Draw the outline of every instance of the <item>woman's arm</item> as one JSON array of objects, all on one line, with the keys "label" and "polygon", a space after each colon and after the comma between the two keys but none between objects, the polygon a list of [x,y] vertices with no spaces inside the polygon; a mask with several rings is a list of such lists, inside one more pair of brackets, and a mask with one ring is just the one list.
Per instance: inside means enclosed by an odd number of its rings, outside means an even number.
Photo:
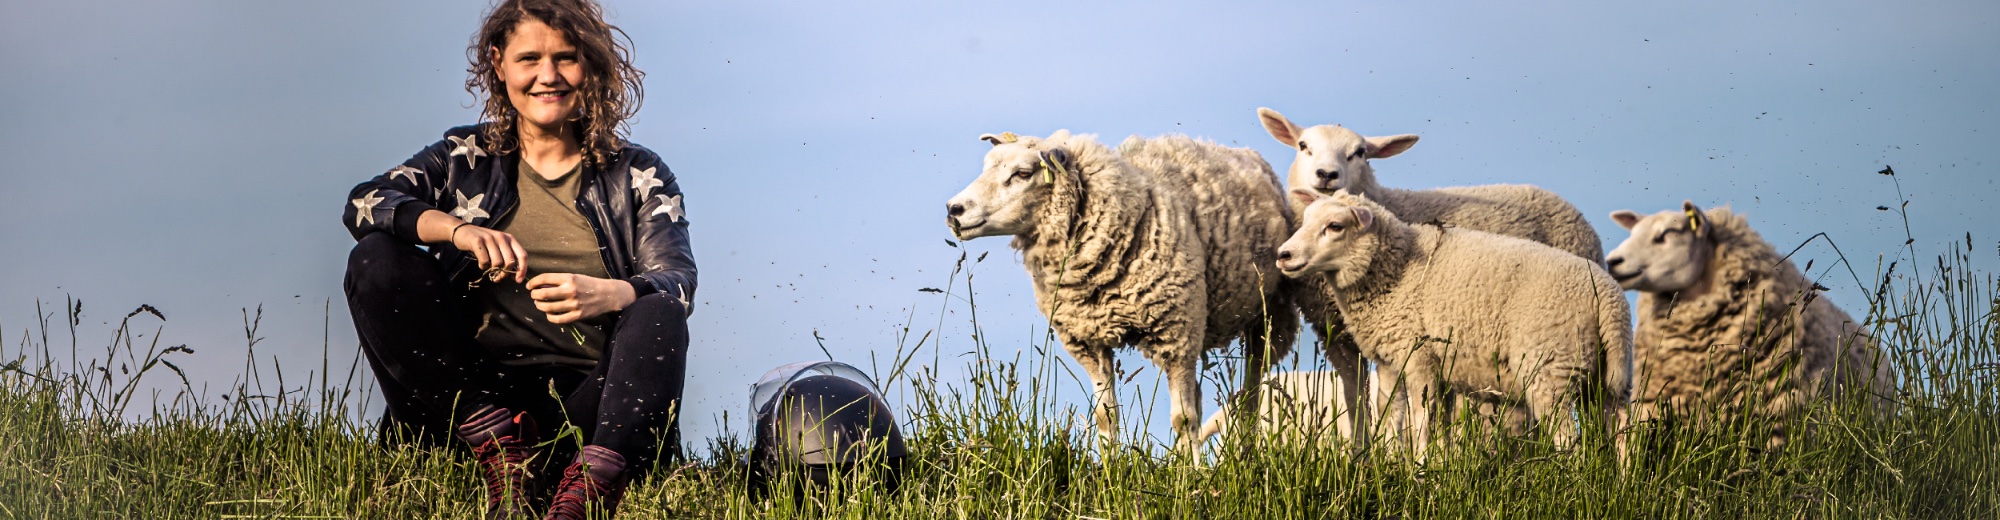
[{"label": "woman's arm", "polygon": [[442,140],[419,151],[403,163],[357,185],[351,189],[343,211],[343,223],[356,240],[376,232],[390,233],[412,243],[425,243],[420,238],[420,216],[435,208],[439,191],[445,181],[449,149],[447,141]]},{"label": "woman's arm", "polygon": [[634,217],[636,221],[633,254],[638,273],[633,283],[639,293],[664,292],[681,301],[691,315],[693,307],[692,302],[697,286],[697,270],[691,250],[685,196],[678,185],[675,175],[650,152],[632,160],[632,177],[657,181],[638,185],[640,199]]}]

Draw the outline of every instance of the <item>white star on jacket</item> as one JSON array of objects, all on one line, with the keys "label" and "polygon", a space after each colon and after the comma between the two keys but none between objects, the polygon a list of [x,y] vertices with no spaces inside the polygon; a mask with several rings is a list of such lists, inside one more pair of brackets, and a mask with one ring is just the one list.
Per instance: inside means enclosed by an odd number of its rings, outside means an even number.
[{"label": "white star on jacket", "polygon": [[683,206],[683,195],[677,194],[670,197],[665,194],[654,196],[661,201],[660,205],[652,212],[650,216],[657,216],[663,214],[668,215],[671,222],[679,222],[684,218],[685,214]]},{"label": "white star on jacket", "polygon": [[486,156],[487,154],[477,143],[477,135],[470,135],[463,138],[452,136],[445,137],[456,145],[448,156],[466,156],[469,168],[476,168],[476,157]]},{"label": "white star on jacket", "polygon": [[376,205],[384,201],[385,197],[377,197],[376,195],[380,190],[373,190],[360,198],[353,199],[351,202],[357,209],[357,218],[355,226],[359,227],[363,224],[364,220],[370,224],[374,223],[375,219],[372,213]]},{"label": "white star on jacket", "polygon": [[643,199],[650,195],[651,189],[663,186],[662,182],[655,177],[657,167],[651,167],[641,170],[634,167],[630,169],[631,183],[637,197]]},{"label": "white star on jacket", "polygon": [[421,170],[405,165],[400,165],[388,171],[388,175],[392,181],[399,177],[407,177],[409,182],[412,187],[418,186],[418,176],[426,173]]},{"label": "white star on jacket", "polygon": [[485,194],[475,195],[468,199],[462,191],[454,190],[457,198],[457,206],[450,214],[455,217],[468,222],[475,218],[490,218],[489,214],[479,206]]}]

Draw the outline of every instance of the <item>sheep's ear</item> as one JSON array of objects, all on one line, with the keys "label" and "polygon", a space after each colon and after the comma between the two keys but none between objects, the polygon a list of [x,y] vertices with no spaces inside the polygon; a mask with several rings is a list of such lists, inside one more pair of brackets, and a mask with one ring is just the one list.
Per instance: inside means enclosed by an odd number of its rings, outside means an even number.
[{"label": "sheep's ear", "polygon": [[[1052,171],[1057,170],[1067,172],[1073,169],[1069,152],[1062,148],[1052,148],[1042,152],[1038,155],[1045,167]],[[1053,178],[1048,179],[1052,182]]]},{"label": "sheep's ear", "polygon": [[1692,202],[1684,200],[1683,207],[1684,212],[1687,219],[1687,227],[1698,237],[1707,237],[1710,224],[1704,212]]},{"label": "sheep's ear", "polygon": [[990,142],[993,146],[998,146],[1005,143],[1012,143],[1018,141],[1018,136],[1010,132],[1004,132],[998,135],[989,133],[980,135],[979,139]]},{"label": "sheep's ear", "polygon": [[1611,213],[1609,217],[1623,228],[1629,230],[1635,227],[1641,217],[1634,212],[1629,210],[1619,210]]},{"label": "sheep's ear", "polygon": [[1372,211],[1366,207],[1358,206],[1354,206],[1349,208],[1356,218],[1357,224],[1356,230],[1366,230],[1370,228],[1374,221],[1374,216]]},{"label": "sheep's ear", "polygon": [[1309,205],[1320,199],[1326,197],[1313,189],[1302,187],[1298,187],[1289,190],[1289,196],[1296,201],[1305,205]]},{"label": "sheep's ear", "polygon": [[1297,126],[1293,124],[1280,113],[1272,109],[1259,107],[1258,112],[1261,123],[1270,135],[1275,139],[1288,147],[1297,148],[1301,131]]},{"label": "sheep's ear", "polygon": [[1412,134],[1401,134],[1385,137],[1365,137],[1368,149],[1368,157],[1372,159],[1389,158],[1406,151],[1418,141],[1419,136]]}]

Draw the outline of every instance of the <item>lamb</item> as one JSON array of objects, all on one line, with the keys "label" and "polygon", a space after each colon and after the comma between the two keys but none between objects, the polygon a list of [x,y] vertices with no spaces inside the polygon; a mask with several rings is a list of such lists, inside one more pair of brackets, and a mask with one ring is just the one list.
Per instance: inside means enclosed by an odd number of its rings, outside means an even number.
[{"label": "lamb", "polygon": [[1245,382],[1259,381],[1270,361],[1287,356],[1297,333],[1295,311],[1277,273],[1270,271],[1277,245],[1288,234],[1292,218],[1273,170],[1254,152],[1181,136],[1126,140],[1114,151],[1089,136],[1059,131],[1046,138],[982,135],[991,144],[980,177],[948,202],[949,225],[958,239],[1010,235],[1033,281],[1037,303],[1070,354],[1093,380],[1093,414],[1101,436],[1115,440],[1117,421],[1115,348],[1131,344],[1164,372],[1172,398],[1171,422],[1177,434],[1176,447],[1193,456],[1200,405],[1199,357],[1208,349],[1219,349],[1242,337],[1246,353]]},{"label": "lamb", "polygon": [[[1351,386],[1344,383],[1338,373],[1329,371],[1293,371],[1275,373],[1265,380],[1261,390],[1256,423],[1258,432],[1272,432],[1279,442],[1292,445],[1335,447],[1354,438],[1352,421],[1337,420],[1351,409],[1341,399]],[[1234,407],[1226,403],[1203,423],[1199,436],[1200,442],[1206,444],[1210,439],[1227,432]]]},{"label": "lamb", "polygon": [[[1327,276],[1337,308],[1350,327],[1361,353],[1375,363],[1382,382],[1408,387],[1397,407],[1413,436],[1413,456],[1422,461],[1430,439],[1430,403],[1447,387],[1463,397],[1492,403],[1525,404],[1541,425],[1574,416],[1577,398],[1601,398],[1607,427],[1616,429],[1631,387],[1632,349],[1629,308],[1615,281],[1593,262],[1543,244],[1506,236],[1435,224],[1408,225],[1389,210],[1361,195],[1339,192],[1329,196],[1309,188],[1294,188],[1290,195],[1307,206],[1297,232],[1279,249],[1277,266],[1289,277]],[[1582,428],[1550,428],[1558,447],[1571,446]]]},{"label": "lamb", "polygon": [[[1537,187],[1525,185],[1493,185],[1412,190],[1383,187],[1377,182],[1370,160],[1393,157],[1411,148],[1419,139],[1414,133],[1370,138],[1338,125],[1321,125],[1302,129],[1273,109],[1258,108],[1259,119],[1272,138],[1297,150],[1286,180],[1292,188],[1309,187],[1324,194],[1339,191],[1363,195],[1411,223],[1439,222],[1467,229],[1517,237],[1546,244],[1599,264],[1603,259],[1600,238],[1579,210],[1557,195]],[[1314,331],[1320,334],[1324,353],[1338,372],[1349,381],[1347,405],[1352,406],[1366,390],[1365,380],[1353,376],[1360,370],[1358,357],[1332,302],[1331,289],[1324,280],[1309,278],[1298,281],[1303,287],[1295,290],[1297,305]],[[1506,409],[1505,424],[1518,425],[1528,420],[1521,409]],[[1356,421],[1366,421],[1370,413],[1350,415]],[[1293,203],[1293,212],[1303,212],[1302,204]]]},{"label": "lamb", "polygon": [[1337,125],[1322,125],[1301,129],[1273,109],[1261,108],[1257,111],[1267,132],[1277,140],[1298,150],[1288,173],[1287,184],[1292,187],[1309,187],[1322,193],[1341,191],[1362,195],[1398,215],[1405,222],[1418,223],[1439,222],[1473,230],[1517,237],[1546,244],[1599,264],[1603,258],[1600,238],[1585,216],[1577,208],[1552,192],[1530,185],[1492,185],[1411,190],[1384,187],[1378,183],[1369,160],[1393,157],[1413,147],[1419,136],[1408,134],[1369,138]]},{"label": "lamb", "polygon": [[1703,210],[1687,200],[1679,211],[1667,210],[1645,217],[1623,209],[1609,216],[1632,233],[1606,260],[1610,271],[1624,289],[1638,291],[1638,325],[1635,338],[1640,373],[1632,418],[1638,422],[1676,413],[1688,413],[1699,419],[1729,420],[1747,414],[1768,430],[1767,447],[1778,448],[1786,444],[1785,418],[1800,411],[1826,391],[1861,391],[1873,394],[1863,398],[1880,412],[1888,410],[1891,402],[1881,395],[1893,388],[1895,373],[1870,336],[1847,314],[1818,293],[1822,290],[1750,227],[1746,218],[1726,208]]}]

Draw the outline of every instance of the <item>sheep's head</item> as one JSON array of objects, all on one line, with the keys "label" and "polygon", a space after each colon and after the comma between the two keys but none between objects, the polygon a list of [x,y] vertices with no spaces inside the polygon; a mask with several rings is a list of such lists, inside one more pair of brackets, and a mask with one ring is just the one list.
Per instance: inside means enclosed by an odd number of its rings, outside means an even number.
[{"label": "sheep's head", "polygon": [[1260,108],[1257,114],[1268,133],[1278,141],[1297,150],[1287,178],[1288,185],[1295,187],[1309,187],[1326,194],[1339,190],[1353,191],[1352,187],[1365,178],[1371,184],[1374,173],[1368,160],[1392,157],[1408,149],[1418,141],[1418,135],[1406,134],[1382,137],[1364,137],[1349,129],[1336,125],[1322,125],[1301,129],[1275,110]]},{"label": "sheep's head", "polygon": [[1047,138],[1019,137],[1011,133],[985,134],[980,137],[993,145],[984,158],[983,170],[979,177],[947,202],[948,224],[959,239],[966,240],[980,237],[1014,235],[1032,231],[1036,225],[1038,210],[1049,200],[1056,175],[1051,166],[1074,169],[1069,152],[1062,147],[1069,137],[1068,131],[1060,130]]},{"label": "sheep's head", "polygon": [[1616,211],[1609,216],[1620,225],[1631,231],[1632,235],[1607,255],[1606,264],[1609,272],[1624,289],[1660,293],[1683,291],[1692,287],[1702,278],[1715,249],[1708,216],[1689,200],[1679,211],[1670,210],[1643,217],[1629,210]]},{"label": "sheep's head", "polygon": [[1299,229],[1279,248],[1277,266],[1285,276],[1296,278],[1332,272],[1336,287],[1349,287],[1363,275],[1368,263],[1367,250],[1373,246],[1378,217],[1382,212],[1381,207],[1361,196],[1341,192],[1327,196],[1310,188],[1296,187],[1288,195],[1306,205]]}]

